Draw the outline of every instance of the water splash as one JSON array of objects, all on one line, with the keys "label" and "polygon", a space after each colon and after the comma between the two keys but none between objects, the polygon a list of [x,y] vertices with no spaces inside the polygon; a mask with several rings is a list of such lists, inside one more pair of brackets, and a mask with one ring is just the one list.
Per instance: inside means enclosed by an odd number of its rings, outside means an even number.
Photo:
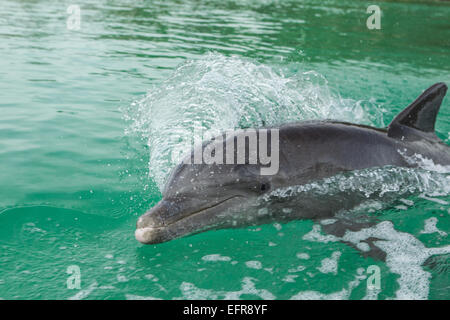
[{"label": "water splash", "polygon": [[331,89],[325,77],[314,71],[299,72],[288,76],[284,70],[234,56],[230,57],[215,53],[211,53],[198,60],[188,61],[177,68],[170,78],[150,90],[147,95],[134,102],[124,110],[124,118],[131,122],[126,134],[136,135],[145,141],[150,152],[149,173],[161,190],[170,169],[191,149],[193,139],[202,139],[194,134],[203,130],[212,130],[218,133],[226,130],[279,124],[293,121],[319,119],[334,119],[384,127],[383,110],[369,101],[357,101],[343,98]]},{"label": "water splash", "polygon": [[[406,196],[414,194],[423,193],[435,195],[448,195],[450,192],[450,174],[444,174],[439,171],[432,171],[420,168],[383,167],[381,168],[373,168],[355,171],[348,173],[342,173],[319,181],[313,182],[307,184],[277,189],[263,196],[264,201],[271,201],[275,198],[280,198],[295,197],[305,193],[311,194],[333,196],[331,195],[360,194],[362,198],[382,199],[386,201],[390,199],[397,199],[401,196]],[[365,204],[368,205],[374,205],[373,201]],[[375,207],[378,211],[380,208]]]}]

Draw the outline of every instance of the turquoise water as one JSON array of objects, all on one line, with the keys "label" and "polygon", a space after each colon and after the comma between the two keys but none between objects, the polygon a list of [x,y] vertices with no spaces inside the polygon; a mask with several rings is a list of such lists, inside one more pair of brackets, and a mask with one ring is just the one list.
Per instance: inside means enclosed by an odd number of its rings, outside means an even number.
[{"label": "turquoise water", "polygon": [[[66,29],[68,1],[3,1],[0,16],[0,255],[0,299],[84,299],[195,298],[288,299],[292,298],[385,299],[397,298],[450,299],[448,269],[450,218],[448,169],[431,166],[406,174],[418,178],[414,196],[400,195],[393,204],[373,203],[362,208],[363,214],[376,215],[383,222],[365,233],[385,239],[386,262],[364,257],[361,252],[323,234],[311,220],[205,233],[154,246],[143,246],[134,239],[135,220],[161,198],[160,189],[175,160],[172,151],[183,148],[181,141],[196,123],[217,130],[301,120],[331,118],[382,127],[430,85],[441,80],[450,84],[450,53],[449,3],[378,2],[382,10],[381,30],[368,30],[366,25],[368,1],[278,1],[274,0],[220,1],[76,1],[82,10],[80,30]],[[436,125],[437,135],[448,144],[450,140],[450,99],[445,98]],[[392,194],[412,186],[401,183],[388,171],[374,172]],[[380,290],[367,290],[368,268],[374,265],[380,268]],[[69,289],[67,267],[77,265],[81,273],[81,288]],[[369,179],[363,189],[378,185]]]}]

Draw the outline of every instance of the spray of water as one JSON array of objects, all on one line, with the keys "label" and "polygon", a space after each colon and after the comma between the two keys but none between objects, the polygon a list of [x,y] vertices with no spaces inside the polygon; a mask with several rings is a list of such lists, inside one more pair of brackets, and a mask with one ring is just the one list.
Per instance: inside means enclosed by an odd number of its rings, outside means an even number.
[{"label": "spray of water", "polygon": [[371,125],[383,126],[383,110],[369,101],[357,101],[343,98],[331,90],[325,77],[314,71],[305,71],[286,76],[283,70],[233,56],[229,57],[219,54],[211,53],[198,60],[188,61],[177,68],[169,79],[151,89],[143,98],[134,102],[124,110],[125,119],[131,122],[126,133],[138,136],[146,142],[150,152],[149,167],[150,174],[161,190],[171,168],[178,163],[183,155],[191,149],[193,140],[202,138],[194,136],[195,132],[210,130],[218,132],[240,128],[261,127],[268,125],[275,125],[292,121],[319,119],[335,119]]}]

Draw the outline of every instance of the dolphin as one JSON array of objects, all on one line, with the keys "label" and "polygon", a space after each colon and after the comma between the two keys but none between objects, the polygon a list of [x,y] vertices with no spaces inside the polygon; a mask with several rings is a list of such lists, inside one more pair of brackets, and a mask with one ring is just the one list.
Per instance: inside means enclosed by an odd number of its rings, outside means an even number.
[{"label": "dolphin", "polygon": [[[450,165],[450,148],[435,135],[435,122],[441,104],[448,87],[443,83],[436,83],[426,90],[413,102],[392,120],[387,128],[381,129],[363,125],[328,120],[290,123],[268,129],[277,130],[279,147],[278,153],[278,171],[270,175],[261,175],[261,168],[265,165],[250,163],[248,155],[244,163],[234,164],[221,163],[201,164],[192,163],[196,148],[172,171],[162,193],[162,200],[138,219],[135,234],[137,241],[146,244],[157,244],[187,235],[214,229],[239,227],[269,223],[275,221],[282,222],[300,219],[330,219],[343,210],[349,210],[362,202],[366,198],[357,191],[328,195],[323,193],[295,195],[273,196],[277,191],[296,186],[306,186],[337,175],[353,171],[391,166],[408,168],[418,166],[407,158],[418,155],[440,165]],[[197,148],[203,151],[215,141],[221,141],[212,139]],[[235,139],[241,135],[246,135],[242,129],[229,139]],[[264,135],[257,134],[258,141]]]}]

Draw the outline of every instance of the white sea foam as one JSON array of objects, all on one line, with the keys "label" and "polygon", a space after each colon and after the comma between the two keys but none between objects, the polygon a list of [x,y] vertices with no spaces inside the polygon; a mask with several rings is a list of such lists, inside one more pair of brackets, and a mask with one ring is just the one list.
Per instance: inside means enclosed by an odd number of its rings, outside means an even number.
[{"label": "white sea foam", "polygon": [[298,253],[296,254],[297,258],[306,260],[310,258],[310,255],[307,253]]},{"label": "white sea foam", "polygon": [[223,261],[231,261],[231,258],[227,256],[223,256],[219,254],[209,254],[211,255],[206,255],[201,258],[203,259],[201,260],[210,262]]},{"label": "white sea foam", "polygon": [[297,275],[289,274],[285,276],[282,280],[284,282],[286,282],[290,283],[295,282],[295,279],[299,276]]},{"label": "white sea foam", "polygon": [[300,265],[295,268],[291,268],[287,271],[290,273],[293,273],[300,272],[306,269],[307,268],[301,265]]},{"label": "white sea foam", "polygon": [[336,219],[324,219],[319,222],[323,225],[327,225],[335,223],[338,220]]},{"label": "white sea foam", "polygon": [[129,281],[127,277],[123,275],[117,275],[117,281],[120,282],[127,282]]},{"label": "white sea foam", "polygon": [[437,233],[442,236],[447,236],[447,233],[438,229],[437,226],[438,220],[436,217],[432,217],[428,219],[424,221],[426,222],[425,223],[424,228],[420,233],[424,234],[428,234]]},{"label": "white sea foam", "polygon": [[358,232],[347,233],[344,237],[344,240],[355,241],[372,237],[383,239],[385,241],[376,241],[375,244],[387,254],[386,258],[386,262],[391,271],[401,276],[397,281],[400,287],[395,294],[398,299],[427,299],[429,291],[429,281],[431,277],[430,273],[423,270],[422,265],[430,256],[437,254],[450,253],[450,246],[439,248],[427,248],[417,239],[412,234],[396,231],[391,222],[385,221],[372,228],[362,230]]},{"label": "white sea foam", "polygon": [[197,287],[192,283],[184,282],[180,285],[180,289],[182,293],[182,297],[177,299],[199,300],[208,299],[213,299],[238,300],[243,295],[253,295],[265,300],[272,300],[276,298],[272,293],[265,289],[257,289],[254,283],[256,279],[248,277],[244,277],[242,281],[241,286],[241,290],[235,291],[218,291],[210,289],[202,289]]},{"label": "white sea foam", "polygon": [[344,288],[340,291],[327,294],[322,293],[317,291],[306,291],[300,292],[289,299],[294,300],[345,300],[349,299],[352,292],[354,288],[356,288],[364,277],[360,276],[361,275],[356,275],[354,279],[348,283],[348,288]]},{"label": "white sea foam", "polygon": [[398,200],[404,203],[404,204],[410,206],[414,205],[414,201],[407,199],[402,199],[404,198]]},{"label": "white sea foam", "polygon": [[[381,240],[373,242],[376,246],[386,253],[386,263],[391,272],[398,274],[400,276],[397,281],[399,288],[396,292],[396,299],[428,299],[429,285],[431,274],[422,268],[422,264],[430,257],[437,254],[443,254],[450,253],[450,246],[438,248],[428,248],[421,242],[411,234],[395,230],[391,221],[384,221],[370,228],[366,228],[356,232],[348,231],[342,238],[334,237],[330,241],[336,241],[340,240],[349,242],[356,245],[369,238],[376,238]],[[314,225],[313,230],[304,237],[305,240],[324,242],[327,236],[322,235],[320,225]]]},{"label": "white sea foam", "polygon": [[330,273],[337,274],[338,268],[338,261],[342,253],[338,251],[334,251],[336,252],[333,252],[330,258],[326,258],[321,261],[321,266],[317,268],[320,272],[325,273]]},{"label": "white sea foam", "polygon": [[322,233],[321,234],[321,229],[320,225],[313,225],[313,227],[311,231],[303,236],[303,240],[319,242],[326,243],[339,241],[339,238],[336,237],[332,235],[326,235]]},{"label": "white sea foam", "polygon": [[448,205],[449,203],[447,201],[440,199],[426,196],[425,194],[422,194],[418,196],[420,197],[420,198],[440,204],[444,205]]},{"label": "white sea foam", "polygon": [[245,263],[248,268],[255,269],[262,269],[262,263],[259,261],[248,261]]},{"label": "white sea foam", "polygon": [[418,165],[422,168],[431,171],[442,173],[450,173],[450,166],[446,166],[438,164],[435,164],[433,160],[426,157],[420,154],[407,155],[405,150],[398,150],[398,151],[404,158],[407,162],[413,165]]}]

